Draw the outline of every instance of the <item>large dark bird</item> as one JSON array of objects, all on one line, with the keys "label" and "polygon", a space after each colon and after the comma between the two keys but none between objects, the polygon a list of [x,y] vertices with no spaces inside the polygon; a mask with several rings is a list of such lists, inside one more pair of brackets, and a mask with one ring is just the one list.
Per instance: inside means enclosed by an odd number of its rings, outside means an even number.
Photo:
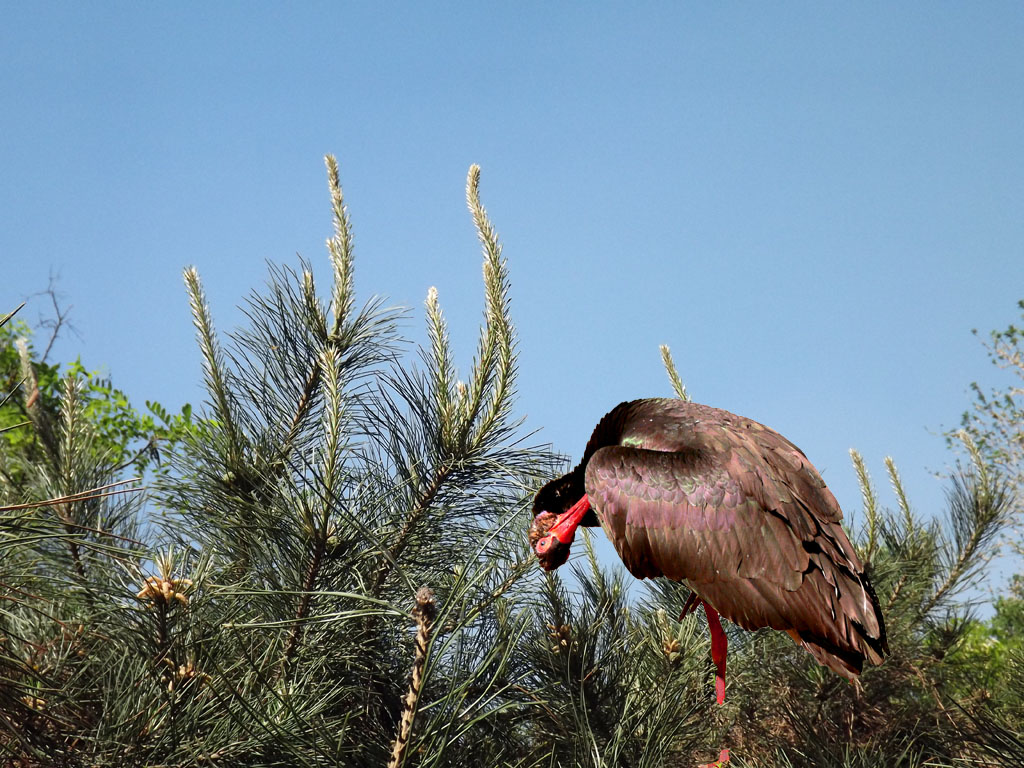
[{"label": "large dark bird", "polygon": [[769,627],[786,632],[821,664],[850,680],[860,673],[865,660],[877,665],[888,651],[883,619],[877,599],[862,564],[840,524],[843,512],[808,458],[785,437],[759,423],[719,409],[675,399],[646,399],[619,404],[597,424],[579,465],[570,473],[547,484],[536,494],[530,540],[542,567],[549,571],[566,562],[577,526],[601,525],[629,571],[638,578],[663,576],[686,584],[693,591],[685,613],[703,603],[712,635],[712,656],[717,668],[716,690],[719,703],[723,702],[726,644],[718,613],[747,630]]}]

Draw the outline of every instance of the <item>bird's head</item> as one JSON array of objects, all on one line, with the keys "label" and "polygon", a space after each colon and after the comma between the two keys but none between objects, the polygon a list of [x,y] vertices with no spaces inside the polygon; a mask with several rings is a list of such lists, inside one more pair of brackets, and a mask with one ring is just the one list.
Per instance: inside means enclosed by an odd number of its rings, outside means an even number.
[{"label": "bird's head", "polygon": [[586,496],[574,474],[570,474],[548,483],[536,495],[533,507],[534,517],[528,532],[530,544],[542,568],[549,571],[556,569],[567,561],[576,529],[589,509],[589,503]]},{"label": "bird's head", "polygon": [[558,514],[546,511],[540,511],[534,518],[529,529],[528,535],[531,547],[535,553],[542,568],[549,571],[553,570],[566,562],[569,556],[571,539],[568,543],[562,542],[551,529],[558,520]]}]

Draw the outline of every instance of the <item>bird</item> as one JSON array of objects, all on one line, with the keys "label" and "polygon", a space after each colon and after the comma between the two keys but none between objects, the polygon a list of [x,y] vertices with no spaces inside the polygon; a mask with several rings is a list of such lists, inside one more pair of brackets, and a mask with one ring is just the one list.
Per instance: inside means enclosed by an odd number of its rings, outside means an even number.
[{"label": "bird", "polygon": [[867,572],[841,525],[842,509],[804,453],[785,437],[760,423],[724,410],[679,399],[650,398],[620,403],[598,422],[576,469],[544,485],[535,495],[528,538],[541,566],[550,572],[567,561],[577,526],[602,526],[628,571],[638,579],[661,577],[683,583],[692,591],[679,620],[702,604],[709,625],[718,704],[724,704],[727,641],[718,615],[749,631],[767,627],[786,632],[820,664],[851,681],[860,675],[866,662],[878,666],[889,652],[883,615]]}]

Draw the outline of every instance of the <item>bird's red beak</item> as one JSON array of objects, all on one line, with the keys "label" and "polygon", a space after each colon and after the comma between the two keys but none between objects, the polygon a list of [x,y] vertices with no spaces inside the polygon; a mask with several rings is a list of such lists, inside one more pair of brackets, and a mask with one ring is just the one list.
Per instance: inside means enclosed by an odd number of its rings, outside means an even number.
[{"label": "bird's red beak", "polygon": [[552,534],[563,544],[571,544],[574,538],[575,531],[590,507],[589,498],[585,495],[567,511],[558,517],[547,533]]}]

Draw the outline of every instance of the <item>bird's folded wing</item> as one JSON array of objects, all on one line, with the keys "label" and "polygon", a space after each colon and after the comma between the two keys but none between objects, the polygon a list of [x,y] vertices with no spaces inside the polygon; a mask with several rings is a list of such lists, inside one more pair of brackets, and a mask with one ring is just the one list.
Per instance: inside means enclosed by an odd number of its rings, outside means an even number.
[{"label": "bird's folded wing", "polygon": [[729,619],[749,629],[766,626],[811,633],[844,645],[861,633],[878,638],[881,633],[875,602],[854,549],[838,523],[838,505],[812,466],[793,460],[776,465],[775,457],[742,441],[721,450],[704,448],[667,452],[620,446],[603,448],[592,457],[586,471],[586,490],[605,530],[629,570],[639,578],[663,575],[689,584]]}]

